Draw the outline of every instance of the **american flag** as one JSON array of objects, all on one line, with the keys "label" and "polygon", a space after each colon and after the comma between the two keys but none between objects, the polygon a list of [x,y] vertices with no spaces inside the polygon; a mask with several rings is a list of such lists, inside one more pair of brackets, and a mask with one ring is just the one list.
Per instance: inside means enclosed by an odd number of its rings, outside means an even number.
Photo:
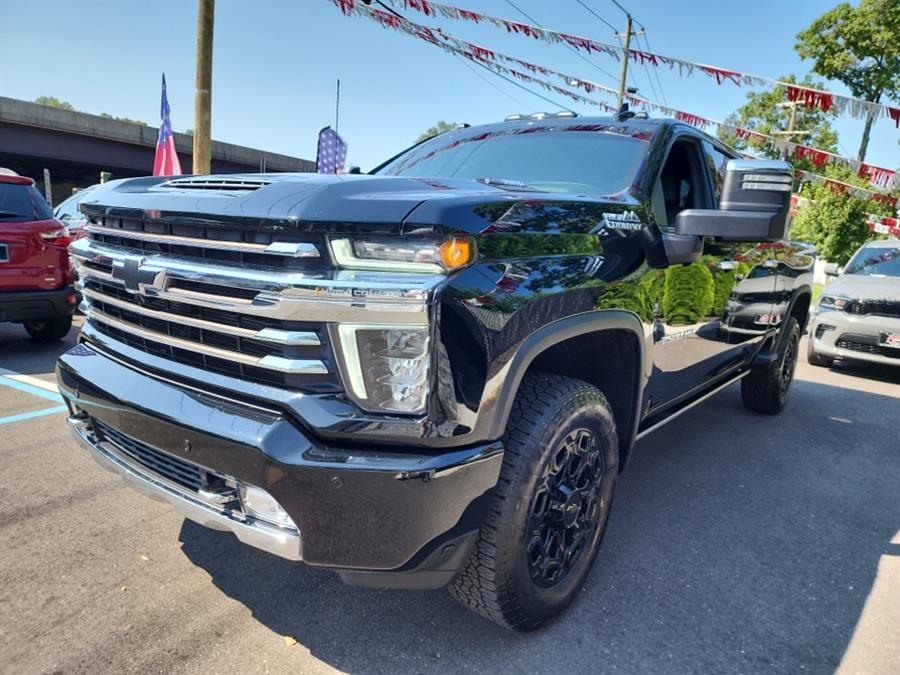
[{"label": "american flag", "polygon": [[159,130],[153,170],[153,175],[182,175],[182,171],[175,147],[175,141],[170,120],[170,108],[167,100],[165,75],[163,73],[162,78],[161,109],[161,124]]},{"label": "american flag", "polygon": [[337,174],[343,170],[346,158],[347,148],[346,142],[329,126],[321,130],[319,134],[317,153],[317,173]]}]

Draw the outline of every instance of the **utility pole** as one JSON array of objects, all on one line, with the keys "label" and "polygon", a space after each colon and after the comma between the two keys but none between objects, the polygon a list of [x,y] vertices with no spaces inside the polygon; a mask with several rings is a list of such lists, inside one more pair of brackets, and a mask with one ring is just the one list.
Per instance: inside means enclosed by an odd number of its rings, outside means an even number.
[{"label": "utility pole", "polygon": [[211,170],[211,91],[212,65],[214,13],[215,0],[198,0],[198,15],[196,47],[195,104],[195,121],[193,139],[193,174],[208,174]]},{"label": "utility pole", "polygon": [[[790,108],[790,115],[787,130],[779,135],[785,135],[788,142],[791,142],[792,138],[795,134],[804,134],[809,132],[794,132],[797,107],[799,105],[799,101],[790,101],[776,104],[780,107],[785,107]],[[785,145],[781,150],[781,159],[784,160],[787,156],[787,146]]]},{"label": "utility pole", "polygon": [[619,85],[617,101],[617,110],[621,110],[624,100],[626,85],[627,68],[629,55],[630,43],[632,32],[632,18],[630,14],[626,14],[626,29],[624,37],[623,55],[621,65]]},{"label": "utility pole", "polygon": [[338,131],[339,121],[340,95],[340,79],[337,79],[336,92],[336,99],[335,122],[334,130],[337,134]]}]

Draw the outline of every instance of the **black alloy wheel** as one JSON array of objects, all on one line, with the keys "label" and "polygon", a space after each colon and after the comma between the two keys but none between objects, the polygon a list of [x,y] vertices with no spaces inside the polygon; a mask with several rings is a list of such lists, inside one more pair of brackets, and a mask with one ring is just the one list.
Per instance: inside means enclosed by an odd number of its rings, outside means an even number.
[{"label": "black alloy wheel", "polygon": [[552,460],[546,464],[532,501],[529,524],[530,539],[525,552],[530,576],[536,585],[546,589],[561,582],[578,562],[597,529],[599,522],[600,485],[604,469],[598,437],[588,428],[579,428],[568,434],[552,454]]},{"label": "black alloy wheel", "polygon": [[799,336],[790,335],[786,341],[786,346],[781,361],[781,366],[779,380],[779,391],[780,397],[783,402],[787,400],[789,394],[793,383],[797,362],[797,357],[799,349]]},{"label": "black alloy wheel", "polygon": [[534,630],[557,616],[578,594],[600,546],[608,518],[619,464],[618,439],[613,413],[603,393],[589,383],[572,378],[537,372],[526,374],[521,383],[503,436],[504,458],[490,510],[482,526],[470,558],[450,588],[451,594],[463,605],[502,626],[521,631]]},{"label": "black alloy wheel", "polygon": [[800,324],[794,316],[788,316],[782,327],[777,344],[775,357],[770,363],[754,366],[741,382],[741,393],[744,406],[753,411],[768,414],[777,414],[784,408],[791,391],[798,359],[800,336]]}]

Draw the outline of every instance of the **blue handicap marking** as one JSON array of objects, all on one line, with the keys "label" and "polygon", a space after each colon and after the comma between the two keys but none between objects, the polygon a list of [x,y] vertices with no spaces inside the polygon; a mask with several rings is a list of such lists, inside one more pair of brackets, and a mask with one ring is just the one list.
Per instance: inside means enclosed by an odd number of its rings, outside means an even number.
[{"label": "blue handicap marking", "polygon": [[[63,403],[63,398],[57,393],[32,385],[12,379],[8,375],[19,375],[19,373],[0,367],[0,385],[4,386],[57,403]],[[60,405],[54,407],[36,410],[0,418],[0,425],[11,423],[51,414],[63,412],[67,410],[66,406]]]},{"label": "blue handicap marking", "polygon": [[42,409],[5,417],[0,417],[0,425],[15,422],[45,415],[53,414],[67,411],[68,410],[66,406],[58,406],[52,408]]}]

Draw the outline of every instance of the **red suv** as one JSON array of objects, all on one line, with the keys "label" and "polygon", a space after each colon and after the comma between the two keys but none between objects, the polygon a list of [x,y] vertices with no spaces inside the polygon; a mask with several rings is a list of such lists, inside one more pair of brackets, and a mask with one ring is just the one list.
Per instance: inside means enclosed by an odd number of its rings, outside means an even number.
[{"label": "red suv", "polygon": [[33,339],[41,341],[61,339],[70,331],[76,300],[68,249],[69,235],[65,226],[54,217],[51,209],[30,178],[0,172],[0,321],[21,322]]}]

